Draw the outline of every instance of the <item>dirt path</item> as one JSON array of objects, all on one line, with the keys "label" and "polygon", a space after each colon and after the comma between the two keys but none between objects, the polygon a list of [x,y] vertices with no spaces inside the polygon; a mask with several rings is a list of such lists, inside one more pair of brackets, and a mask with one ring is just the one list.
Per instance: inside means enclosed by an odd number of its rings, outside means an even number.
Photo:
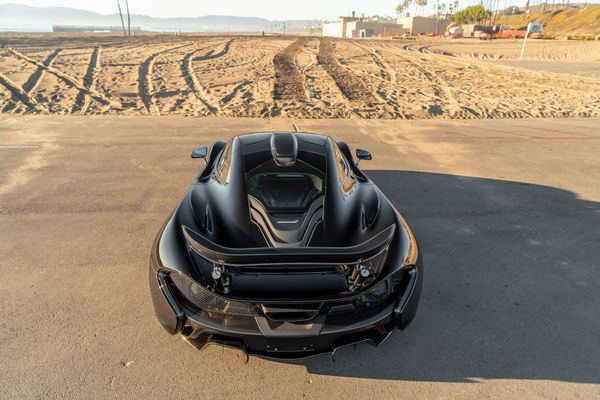
[{"label": "dirt path", "polygon": [[[39,104],[32,98],[28,94],[23,88],[11,80],[6,76],[0,73],[0,82],[12,95],[13,99],[21,102],[34,111],[39,112],[40,108]],[[9,105],[7,105],[3,108],[5,108]]]},{"label": "dirt path", "polygon": [[335,55],[335,50],[331,41],[326,38],[321,38],[319,50],[317,57],[318,61],[332,78],[333,78],[340,90],[348,100],[368,103],[373,102],[371,92],[360,78],[346,69],[341,67]]},{"label": "dirt path", "polygon": [[155,52],[146,58],[140,65],[138,71],[138,87],[139,95],[148,114],[153,115],[160,115],[160,111],[154,99],[155,91],[152,79],[154,64],[157,58],[163,54],[169,52],[185,47],[191,46],[193,44],[189,43],[172,47]]},{"label": "dirt path", "polygon": [[[83,83],[88,89],[95,90],[96,78],[99,74],[100,64],[101,47],[97,46],[94,49],[91,55],[87,70],[83,80]],[[77,113],[80,115],[84,115],[90,105],[91,97],[84,92],[79,92],[72,109],[71,113]]]},{"label": "dirt path", "polygon": [[288,101],[306,101],[307,98],[304,83],[304,76],[299,70],[296,60],[297,55],[301,52],[308,40],[306,37],[301,37],[283,50],[275,55],[273,62],[275,70],[274,99]]},{"label": "dirt path", "polygon": [[[194,50],[186,54],[183,58],[181,66],[181,71],[186,83],[194,97],[197,101],[197,105],[202,108],[206,108],[210,113],[216,115],[221,112],[220,106],[218,102],[212,101],[206,89],[198,79],[194,70],[193,61],[197,53],[206,50],[206,46],[202,48]],[[212,53],[215,50],[209,50],[206,54]],[[195,59],[206,59],[201,56]],[[226,46],[229,47],[229,41]]]},{"label": "dirt path", "polygon": [[[35,72],[30,75],[26,82],[22,85],[22,89],[29,95],[30,95],[34,92],[41,81],[44,75],[46,70],[42,68],[38,67]],[[43,63],[46,67],[51,66],[63,49],[59,48],[53,51],[46,59]],[[13,113],[20,108],[17,102],[10,101],[2,108],[2,112],[8,112]]]},{"label": "dirt path", "polygon": [[21,59],[35,65],[39,68],[41,68],[54,75],[69,85],[87,94],[101,103],[118,109],[122,108],[121,104],[105,96],[94,89],[86,87],[85,85],[72,76],[60,71],[53,67],[44,65],[44,64],[25,55],[9,47],[9,52]]}]

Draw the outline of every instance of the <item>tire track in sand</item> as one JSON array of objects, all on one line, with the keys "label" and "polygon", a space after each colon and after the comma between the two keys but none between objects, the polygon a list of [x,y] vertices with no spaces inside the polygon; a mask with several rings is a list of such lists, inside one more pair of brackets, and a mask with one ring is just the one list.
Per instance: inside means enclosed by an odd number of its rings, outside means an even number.
[{"label": "tire track in sand", "polygon": [[380,70],[379,77],[381,81],[378,85],[375,91],[376,95],[384,102],[385,106],[391,107],[399,118],[405,119],[409,118],[406,113],[401,110],[401,105],[398,100],[402,96],[398,89],[401,89],[407,92],[407,88],[398,84],[397,72],[385,59],[382,55],[380,50],[373,48],[371,48],[365,45],[352,42],[355,46],[360,48],[364,51],[370,54],[374,62]]},{"label": "tire track in sand", "polygon": [[10,91],[12,95],[13,99],[21,101],[24,104],[29,108],[35,111],[41,111],[40,105],[32,98],[29,95],[21,86],[12,81],[7,77],[0,72],[0,83]]},{"label": "tire track in sand", "polygon": [[371,91],[359,77],[340,65],[335,56],[335,50],[330,40],[326,38],[319,38],[320,42],[319,51],[317,57],[318,62],[333,79],[344,96],[351,101],[361,101],[366,103],[370,103],[374,101]]},{"label": "tire track in sand", "polygon": [[294,101],[305,102],[307,98],[304,82],[304,76],[300,71],[296,62],[296,58],[307,42],[309,40],[305,37],[301,37],[284,49],[275,55],[273,59],[273,63],[275,70],[275,78],[273,96],[275,100]]},{"label": "tire track in sand", "polygon": [[[36,89],[44,75],[45,71],[43,68],[38,67],[29,77],[26,82],[22,85],[22,89],[30,96]],[[62,50],[63,49],[59,48],[53,51],[46,59],[43,63],[46,66],[52,66],[53,63]],[[1,112],[6,113],[10,112],[13,113],[18,109],[18,103],[10,99],[7,104],[3,107]]]},{"label": "tire track in sand", "polygon": [[[30,94],[36,90],[44,75],[46,70],[38,67],[37,69],[28,79],[23,85],[23,89],[27,91]],[[63,50],[62,48],[58,48],[51,53],[42,63],[47,67],[51,67],[56,59]]]},{"label": "tire track in sand", "polygon": [[9,47],[8,51],[19,58],[43,69],[59,78],[69,85],[87,94],[104,105],[108,105],[117,109],[122,109],[122,105],[118,102],[108,97],[94,89],[88,88],[82,83],[72,76],[56,69],[53,67],[44,65],[44,64],[25,55]]},{"label": "tire track in sand", "polygon": [[[504,100],[500,99],[493,103],[487,98],[476,93],[459,89],[453,86],[452,90],[456,92],[461,93],[474,101],[474,106],[480,109],[479,114],[471,108],[461,107],[477,118],[495,118],[499,117],[506,118],[531,118],[535,117],[532,113],[524,109]],[[430,60],[439,60],[459,68],[469,67],[470,68],[476,68],[482,71],[487,69],[488,66],[484,64],[479,65],[475,62],[470,60],[463,60],[452,53],[443,50],[437,51],[432,51],[428,49],[434,45],[422,45],[417,47],[414,44],[401,47],[405,50],[422,53]],[[504,110],[498,110],[498,106],[504,107]]]},{"label": "tire track in sand", "polygon": [[[426,53],[423,48],[413,48],[414,44],[403,45],[401,50],[394,53],[400,56],[421,74],[424,76],[432,87],[436,100],[440,103],[445,103],[448,107],[447,113],[450,118],[464,118],[470,115],[472,116],[479,117],[478,113],[470,108],[462,106],[456,99],[449,84],[440,75],[435,72],[435,61],[431,55]],[[438,104],[434,104],[430,106],[430,113],[436,115],[440,115],[444,113],[444,109]],[[415,53],[420,53],[420,58]]]},{"label": "tire track in sand", "polygon": [[[455,103],[449,113],[450,118],[493,118],[499,115],[514,118],[533,117],[532,113],[518,107],[515,110],[513,105],[501,100],[494,104],[484,97],[474,92],[462,90],[458,88],[450,86],[444,78],[434,71],[432,65],[431,71],[434,81],[439,83],[439,87],[446,93],[446,97],[451,96],[451,100]],[[453,65],[457,67],[466,67],[464,66],[480,68],[472,62],[459,60],[459,58],[445,52],[440,53],[428,50],[432,45],[417,45],[413,44],[404,46],[403,49],[410,52],[418,52],[424,55],[425,59],[433,63],[438,62],[442,62]],[[453,96],[452,91],[464,94],[467,97],[472,100],[468,106],[462,106],[458,100]],[[513,111],[497,111],[498,104],[509,110],[513,107]]]},{"label": "tire track in sand", "polygon": [[189,43],[187,44],[181,45],[161,50],[150,55],[140,64],[138,71],[138,92],[146,110],[149,115],[160,115],[159,108],[154,99],[155,91],[152,81],[153,68],[157,57],[165,53],[185,47],[194,45]]},{"label": "tire track in sand", "polygon": [[[97,46],[92,52],[86,73],[83,79],[83,84],[88,88],[94,90],[98,73],[100,62],[101,47]],[[77,111],[79,115],[84,115],[90,104],[91,100],[90,96],[83,92],[80,91],[73,106],[71,113],[76,113]]]},{"label": "tire track in sand", "polygon": [[377,49],[367,47],[366,45],[353,42],[353,44],[371,55],[372,59],[380,70],[380,75],[383,80],[388,81],[392,85],[394,85],[396,81],[396,73],[394,69],[390,67],[388,63],[386,62]]},{"label": "tire track in sand", "polygon": [[214,53],[214,49],[210,51],[205,54],[194,59],[194,61],[200,61],[209,60],[221,57],[225,55],[229,52],[233,39],[231,39],[225,43],[225,45],[221,51],[217,53]]},{"label": "tire track in sand", "polygon": [[[208,109],[210,113],[216,115],[221,112],[220,104],[216,101],[211,101],[211,97],[208,93],[207,89],[201,84],[194,70],[193,61],[198,59],[205,60],[209,58],[202,58],[213,54],[214,50],[210,50],[202,56],[195,58],[194,56],[199,52],[207,49],[209,47],[204,47],[188,53],[184,56],[181,66],[181,71],[185,81],[191,92],[201,105]],[[226,54],[229,50],[231,40],[226,43],[227,50],[225,53],[225,47],[221,53]]]}]

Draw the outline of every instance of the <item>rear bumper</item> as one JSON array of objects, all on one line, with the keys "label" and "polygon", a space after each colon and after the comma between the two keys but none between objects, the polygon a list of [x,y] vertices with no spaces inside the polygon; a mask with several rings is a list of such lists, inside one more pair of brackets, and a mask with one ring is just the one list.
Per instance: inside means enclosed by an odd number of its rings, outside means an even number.
[{"label": "rear bumper", "polygon": [[418,306],[423,280],[423,269],[420,255],[417,263],[408,269],[408,280],[401,291],[392,299],[382,305],[350,313],[340,313],[324,312],[308,322],[274,322],[263,316],[245,317],[210,314],[204,311],[193,311],[177,301],[164,277],[157,273],[151,262],[150,275],[150,288],[157,318],[166,330],[172,334],[181,333],[184,338],[196,348],[201,349],[212,343],[239,349],[248,354],[272,358],[300,358],[327,353],[333,353],[341,347],[360,342],[367,341],[378,346],[390,335],[394,328],[405,329],[414,318]]}]

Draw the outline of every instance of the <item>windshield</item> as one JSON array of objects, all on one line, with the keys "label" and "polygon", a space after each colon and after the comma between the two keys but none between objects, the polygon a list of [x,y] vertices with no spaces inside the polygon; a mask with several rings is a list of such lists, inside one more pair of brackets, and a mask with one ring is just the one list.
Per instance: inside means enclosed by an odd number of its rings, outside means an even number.
[{"label": "windshield", "polygon": [[269,212],[277,211],[286,212],[304,212],[314,200],[323,194],[324,184],[324,173],[301,160],[297,160],[292,166],[283,167],[276,165],[273,159],[269,159],[246,173],[247,187],[249,194],[259,200]]}]

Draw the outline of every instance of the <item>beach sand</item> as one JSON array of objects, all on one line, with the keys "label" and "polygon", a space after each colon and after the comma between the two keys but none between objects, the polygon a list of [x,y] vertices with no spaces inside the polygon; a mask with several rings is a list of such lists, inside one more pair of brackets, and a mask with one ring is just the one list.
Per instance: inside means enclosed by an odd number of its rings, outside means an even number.
[{"label": "beach sand", "polygon": [[486,42],[475,40],[343,40],[317,37],[226,35],[143,35],[127,38],[114,35],[0,34],[0,112],[8,114],[145,115],[179,115],[183,116],[402,119],[496,119],[562,117],[600,117],[600,80],[594,71],[600,68],[600,43],[531,40],[526,53],[527,69],[516,63],[522,42],[513,40]]}]

